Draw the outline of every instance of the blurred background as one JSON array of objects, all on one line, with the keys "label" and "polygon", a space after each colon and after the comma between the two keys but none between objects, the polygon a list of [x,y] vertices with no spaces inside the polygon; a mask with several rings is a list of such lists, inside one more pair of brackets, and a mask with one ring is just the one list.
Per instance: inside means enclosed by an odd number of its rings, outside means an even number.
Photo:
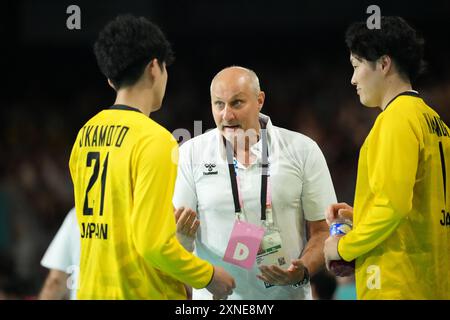
[{"label": "blurred background", "polygon": [[[450,3],[446,1],[282,1],[206,1],[134,1],[73,1],[3,1],[0,13],[0,69],[3,76],[0,128],[0,298],[34,299],[41,287],[48,271],[38,263],[73,203],[73,194],[68,165],[70,151],[77,132],[84,122],[100,110],[113,104],[115,95],[98,69],[92,47],[98,33],[105,23],[121,13],[129,13],[150,18],[161,27],[173,45],[177,60],[169,69],[169,81],[162,109],[151,116],[171,132],[178,128],[187,128],[194,136],[194,121],[202,121],[203,132],[215,125],[210,112],[209,87],[212,77],[222,68],[232,65],[248,66],[257,73],[266,96],[263,112],[270,116],[274,124],[308,135],[318,143],[327,159],[339,201],[353,204],[358,151],[379,112],[362,106],[350,81],[352,70],[344,40],[345,29],[351,22],[367,20],[366,8],[374,3],[380,7],[382,15],[400,15],[410,22],[426,39],[425,57],[428,62],[428,72],[414,86],[429,104],[437,110],[446,123],[450,123],[450,52],[449,29]],[[313,280],[315,290],[330,298],[336,298],[336,290],[352,283],[350,278],[337,281],[325,273]],[[67,6],[77,4],[81,10],[81,30],[70,30],[66,28]],[[343,296],[352,297],[351,291]]]}]

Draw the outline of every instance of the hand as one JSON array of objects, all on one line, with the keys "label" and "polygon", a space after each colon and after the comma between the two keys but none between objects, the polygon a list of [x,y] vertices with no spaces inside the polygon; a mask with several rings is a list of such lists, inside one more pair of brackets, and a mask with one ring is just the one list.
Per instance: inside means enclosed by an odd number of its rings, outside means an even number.
[{"label": "hand", "polygon": [[235,287],[235,283],[234,278],[229,275],[223,268],[218,266],[214,266],[214,272],[213,277],[210,283],[206,288],[206,289],[213,294],[213,299],[216,300],[227,299],[228,296],[232,294]]},{"label": "hand", "polygon": [[343,203],[336,203],[331,205],[327,207],[325,214],[327,223],[329,226],[335,220],[339,217],[340,218],[345,218],[351,220],[353,220],[353,208],[349,205],[347,203],[341,202]]},{"label": "hand", "polygon": [[329,266],[330,261],[335,260],[342,260],[338,252],[338,245],[339,237],[334,236],[330,236],[325,240],[324,247],[324,253],[327,270],[330,270],[330,264]]},{"label": "hand", "polygon": [[200,222],[196,217],[196,213],[192,209],[188,208],[181,207],[175,210],[175,217],[177,225],[177,233],[176,231],[178,241],[182,244],[185,249],[191,252],[194,250],[194,243],[197,230],[199,226]]},{"label": "hand", "polygon": [[277,285],[281,286],[290,285],[297,283],[303,279],[305,275],[305,268],[302,261],[298,259],[292,260],[291,264],[287,270],[282,269],[275,265],[268,266],[264,266],[259,267],[262,275],[257,275],[257,278],[265,282],[273,285]]}]

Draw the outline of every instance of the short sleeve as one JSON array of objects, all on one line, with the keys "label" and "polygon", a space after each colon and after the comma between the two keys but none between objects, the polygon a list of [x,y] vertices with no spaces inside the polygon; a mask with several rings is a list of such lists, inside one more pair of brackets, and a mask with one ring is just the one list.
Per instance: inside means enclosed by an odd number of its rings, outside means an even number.
[{"label": "short sleeve", "polygon": [[192,143],[185,143],[179,150],[179,158],[178,169],[173,200],[173,204],[175,208],[184,207],[188,207],[193,210],[197,211],[197,197],[194,179],[192,159]]},{"label": "short sleeve", "polygon": [[79,251],[80,253],[79,235],[75,209],[73,208],[67,215],[63,223],[57,232],[44,255],[41,261],[41,265],[49,269],[54,269],[68,273],[68,268],[72,266],[79,266]]},{"label": "short sleeve", "polygon": [[327,206],[337,202],[336,196],[330,173],[324,156],[322,152],[316,143],[312,141],[310,151],[305,160],[304,166],[302,198],[302,206],[306,220],[310,221],[325,220],[325,211]]}]

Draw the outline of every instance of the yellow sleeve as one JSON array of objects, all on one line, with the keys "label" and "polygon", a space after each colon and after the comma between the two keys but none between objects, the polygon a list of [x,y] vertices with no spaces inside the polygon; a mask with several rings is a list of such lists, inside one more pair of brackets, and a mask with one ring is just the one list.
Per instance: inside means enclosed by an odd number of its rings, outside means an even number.
[{"label": "yellow sleeve", "polygon": [[407,117],[407,114],[401,113],[403,108],[397,108],[377,121],[369,136],[367,151],[367,165],[369,184],[367,192],[372,194],[372,202],[369,210],[355,228],[339,240],[338,251],[343,260],[350,261],[372,250],[385,240],[397,227],[402,220],[412,208],[413,191],[418,164],[419,152],[420,130],[414,130],[421,127],[414,117]]},{"label": "yellow sleeve", "polygon": [[185,250],[176,238],[176,226],[173,211],[172,200],[177,170],[176,159],[172,159],[172,155],[178,156],[178,147],[174,139],[168,134],[144,138],[136,147],[133,161],[135,165],[135,183],[133,197],[134,201],[131,222],[133,240],[138,253],[152,266],[182,282],[196,288],[202,288],[208,285],[213,275],[213,265],[197,257]]},{"label": "yellow sleeve", "polygon": [[[69,168],[72,179],[72,182],[74,182],[76,177],[76,167],[78,155],[78,147],[77,145],[79,142],[80,131],[77,135],[77,137],[74,144],[73,144],[69,160]],[[74,184],[74,193],[75,191],[76,186]]]}]

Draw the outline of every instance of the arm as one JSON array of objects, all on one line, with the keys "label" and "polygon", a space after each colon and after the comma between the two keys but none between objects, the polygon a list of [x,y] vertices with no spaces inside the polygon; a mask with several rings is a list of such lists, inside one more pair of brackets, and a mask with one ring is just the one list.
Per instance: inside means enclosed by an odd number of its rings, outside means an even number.
[{"label": "arm", "polygon": [[340,239],[338,245],[338,253],[345,261],[350,261],[374,249],[394,232],[402,220],[412,208],[413,192],[418,164],[420,132],[414,131],[414,126],[405,115],[394,113],[388,114],[375,125],[368,141],[367,156],[367,166],[370,191],[373,196],[372,204],[365,216],[364,220],[360,221],[354,229]]},{"label": "arm", "polygon": [[330,203],[336,202],[336,198],[330,174],[324,157],[318,146],[314,143],[311,148],[309,153],[306,157],[303,170],[304,176],[303,190],[301,196],[303,209],[307,222],[307,226],[310,237],[302,252],[302,256],[298,259],[293,260],[292,263],[286,271],[274,266],[267,267],[263,265],[260,269],[262,273],[258,278],[269,283],[280,285],[289,285],[297,283],[304,278],[304,268],[305,266],[310,274],[316,273],[324,263],[323,248],[324,242],[328,235],[328,228],[324,214],[326,206]]},{"label": "arm", "polygon": [[207,262],[200,259],[188,252],[181,246],[176,237],[176,228],[173,210],[172,201],[176,175],[176,164],[172,158],[172,152],[177,150],[176,142],[170,137],[163,137],[166,139],[145,138],[139,145],[134,155],[135,171],[134,204],[132,218],[133,239],[137,250],[149,264],[167,273],[176,279],[195,288],[203,288],[209,283],[213,274],[213,266]]},{"label": "arm", "polygon": [[69,276],[67,273],[55,269],[51,269],[45,281],[44,285],[39,294],[38,299],[41,300],[59,300],[67,298],[69,292],[66,283]]},{"label": "arm", "polygon": [[303,251],[303,253],[300,259],[301,264],[305,266],[308,270],[311,276],[317,272],[324,264],[324,260],[323,249],[325,240],[328,238],[329,233],[328,226],[325,220],[320,220],[318,221],[307,221],[307,226],[309,231],[310,237]]},{"label": "arm", "polygon": [[176,142],[167,131],[168,138],[164,139],[147,138],[139,144],[134,154],[134,165],[135,184],[133,194],[134,202],[131,223],[133,241],[138,252],[151,266],[168,274],[179,281],[195,288],[205,288],[218,298],[224,298],[232,293],[232,290],[235,286],[234,280],[223,268],[214,266],[186,251],[176,238],[176,228],[172,202],[176,173],[176,163],[173,154],[177,155],[178,150]]},{"label": "arm", "polygon": [[[197,213],[191,209],[197,207],[197,198],[195,190],[195,185],[193,177],[192,164],[190,157],[188,143],[184,146],[180,147],[179,152],[178,170],[173,199],[174,210],[176,222],[177,234],[176,232],[177,238],[184,248],[190,252],[193,252],[195,248],[195,239],[197,230],[199,226],[200,222],[197,218]],[[192,300],[192,294],[193,290],[191,286],[184,284],[188,295],[188,300]]]},{"label": "arm", "polygon": [[307,221],[307,226],[309,235],[309,239],[298,262],[304,264],[307,268],[311,275],[318,271],[324,264],[323,248],[325,239],[328,237],[329,231],[327,223],[324,219],[328,218],[324,214],[328,205],[336,202],[336,197],[332,181],[325,158],[317,144],[314,144],[305,162],[304,169],[304,183],[302,195],[303,210]]},{"label": "arm", "polygon": [[39,295],[39,299],[51,299],[53,300],[66,298],[68,297],[69,289],[68,280],[73,267],[78,267],[79,261],[74,258],[74,251],[79,252],[79,234],[77,225],[75,209],[72,209],[66,216],[64,221],[47,249],[41,261],[42,266],[50,270],[43,287]]},{"label": "arm", "polygon": [[185,143],[180,149],[177,176],[173,199],[173,203],[175,210],[175,215],[177,226],[177,237],[180,242],[188,251],[193,252],[195,247],[195,239],[197,230],[199,226],[200,222],[195,211],[197,208],[197,197],[195,188],[195,184],[193,176],[193,171],[190,148],[191,148],[191,143]]}]

